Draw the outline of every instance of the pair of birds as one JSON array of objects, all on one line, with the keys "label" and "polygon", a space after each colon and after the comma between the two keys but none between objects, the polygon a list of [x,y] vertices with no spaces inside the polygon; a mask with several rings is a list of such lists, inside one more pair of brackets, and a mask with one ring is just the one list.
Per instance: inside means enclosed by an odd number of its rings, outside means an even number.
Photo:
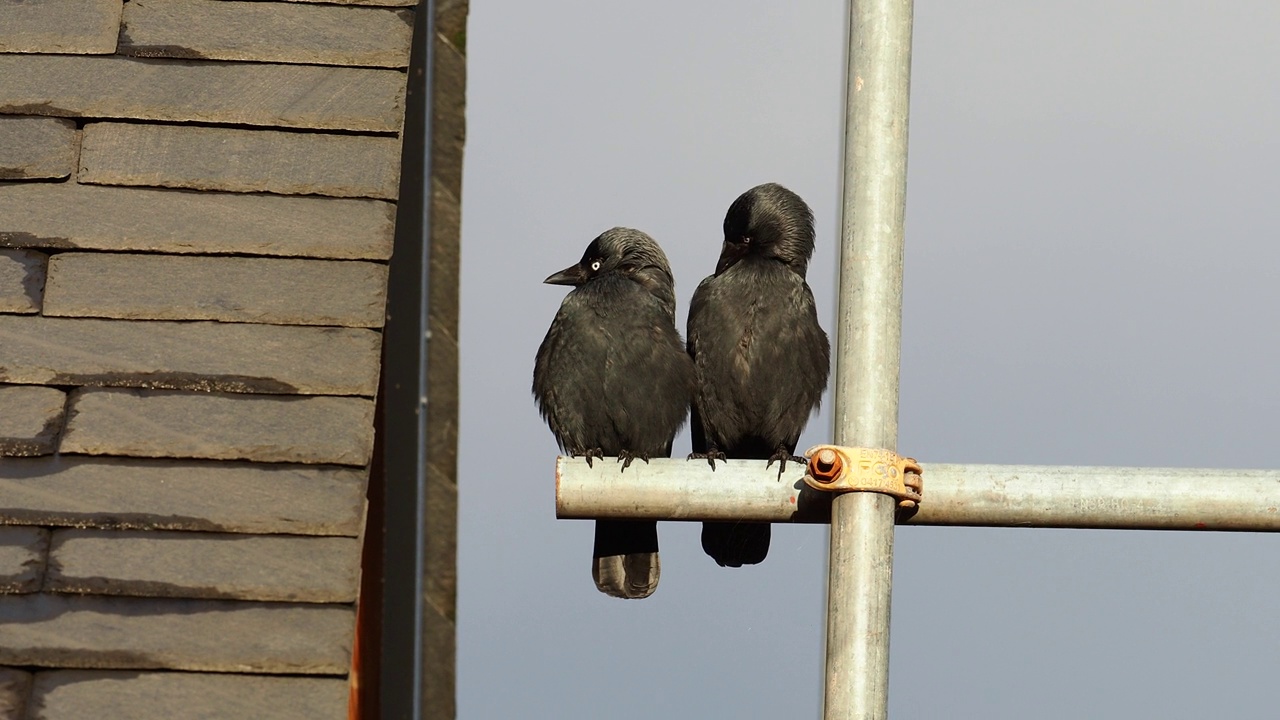
[{"label": "pair of birds", "polygon": [[[829,376],[829,341],[818,322],[813,295],[804,278],[814,246],[813,212],[797,194],[772,182],[748,190],[732,203],[723,222],[724,242],[714,273],[697,286],[690,305],[686,347],[675,326],[674,280],[666,257],[654,239],[637,230],[615,227],[593,240],[578,263],[547,278],[546,283],[575,286],[562,303],[537,353],[532,388],[539,409],[564,452],[587,459],[617,455],[624,472],[634,459],[670,456],[673,439],[692,407],[693,457],[706,459],[714,471],[716,459],[766,459],[780,463],[779,474],[794,454],[801,430],[818,405]],[[592,574],[599,591],[618,598],[644,598],[656,589],[660,573],[655,521],[600,521],[596,522]],[[760,563],[767,554],[771,534],[768,523],[704,523],[702,547],[721,567]]]}]

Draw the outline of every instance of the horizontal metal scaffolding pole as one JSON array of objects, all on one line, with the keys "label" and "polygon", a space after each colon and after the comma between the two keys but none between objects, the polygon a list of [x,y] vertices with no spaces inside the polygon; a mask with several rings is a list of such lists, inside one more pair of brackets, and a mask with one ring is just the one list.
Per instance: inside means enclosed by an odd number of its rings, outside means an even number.
[{"label": "horizontal metal scaffolding pole", "polygon": [[[923,464],[924,499],[914,516],[900,519],[899,524],[922,525],[1249,531],[1280,531],[1280,470],[1267,470],[936,464]],[[594,461],[592,468],[582,458],[557,458],[556,507],[559,518],[617,518],[698,521],[719,520],[818,523],[830,522],[830,495],[803,484],[804,467],[790,463],[779,480],[776,464],[769,470],[761,460],[718,461],[713,472],[705,462],[666,458],[634,462],[624,473],[611,457]]]}]

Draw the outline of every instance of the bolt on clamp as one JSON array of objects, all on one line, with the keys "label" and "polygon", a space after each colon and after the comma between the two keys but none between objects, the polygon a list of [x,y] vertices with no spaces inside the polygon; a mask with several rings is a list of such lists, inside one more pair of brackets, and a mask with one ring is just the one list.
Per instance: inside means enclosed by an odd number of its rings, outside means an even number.
[{"label": "bolt on clamp", "polygon": [[913,509],[923,500],[922,468],[914,459],[901,456],[887,449],[819,445],[806,450],[804,456],[809,460],[804,480],[813,489],[830,492],[876,492],[891,495],[899,499],[900,509]]}]

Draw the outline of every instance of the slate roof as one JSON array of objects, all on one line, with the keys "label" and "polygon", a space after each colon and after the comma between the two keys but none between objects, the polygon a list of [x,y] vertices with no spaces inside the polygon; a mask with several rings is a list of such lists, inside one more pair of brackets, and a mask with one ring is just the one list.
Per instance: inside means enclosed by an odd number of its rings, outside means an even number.
[{"label": "slate roof", "polygon": [[326,3],[216,0],[48,0],[4,4],[0,27],[0,667],[0,719],[229,717],[321,720],[346,717],[359,566],[400,158],[400,137],[413,17],[413,0],[330,0]]}]

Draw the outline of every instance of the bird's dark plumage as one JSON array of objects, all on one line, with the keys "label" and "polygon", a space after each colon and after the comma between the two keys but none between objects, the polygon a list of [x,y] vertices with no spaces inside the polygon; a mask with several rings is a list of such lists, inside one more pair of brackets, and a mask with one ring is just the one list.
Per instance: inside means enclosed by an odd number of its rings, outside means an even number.
[{"label": "bird's dark plumage", "polygon": [[[673,439],[687,415],[693,387],[693,367],[675,325],[674,282],[666,257],[655,241],[640,231],[615,227],[596,238],[587,248],[579,263],[547,278],[548,283],[575,286],[562,303],[538,351],[533,375],[533,391],[537,406],[564,451],[579,457],[619,456],[624,471],[633,458],[646,460],[652,456],[669,456]],[[596,521],[593,576],[599,590],[615,597],[644,598],[656,589],[660,573],[655,521]]]},{"label": "bird's dark plumage", "polygon": [[[799,196],[778,184],[764,184],[747,191],[732,203],[724,221],[724,241],[715,272],[697,287],[691,303],[688,324],[688,350],[696,369],[692,430],[695,457],[706,457],[713,465],[716,458],[771,459],[784,463],[793,456],[801,432],[819,403],[829,376],[829,341],[818,322],[813,295],[804,277],[814,248],[813,213]],[[724,567],[760,563],[768,553],[770,530],[768,523],[704,523],[702,537],[703,550]]]}]

